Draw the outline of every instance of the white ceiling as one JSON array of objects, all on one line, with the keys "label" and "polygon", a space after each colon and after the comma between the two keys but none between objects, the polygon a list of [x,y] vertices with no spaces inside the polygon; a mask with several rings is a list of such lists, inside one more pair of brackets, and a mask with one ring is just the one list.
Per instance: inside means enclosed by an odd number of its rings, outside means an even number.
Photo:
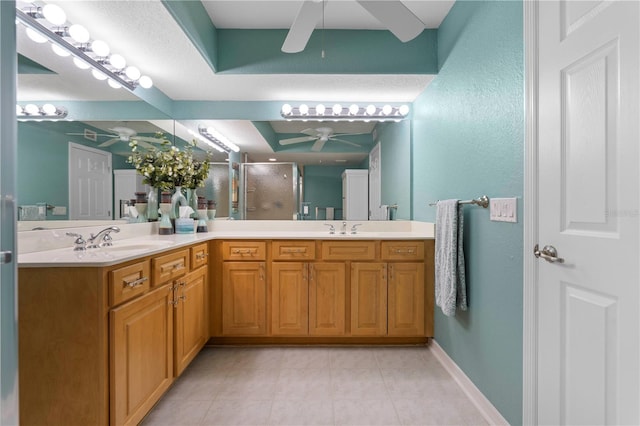
[{"label": "white ceiling", "polygon": [[[82,24],[90,30],[91,38],[107,40],[113,51],[121,54],[153,79],[155,86],[173,100],[296,101],[412,102],[430,83],[432,75],[311,75],[289,74],[261,75],[223,75],[214,73],[166,9],[159,0],[129,1],[99,0],[88,1],[66,0],[53,0],[46,2],[58,4],[65,10],[69,22]],[[58,73],[18,75],[18,100],[132,100],[137,99],[124,89],[113,90],[106,83],[95,80],[88,71],[80,71],[66,58],[61,58],[52,53],[48,44],[39,45],[26,38],[23,27],[18,25],[18,52]],[[203,3],[213,22],[218,28],[289,28],[302,1],[204,0]],[[328,0],[325,11],[325,27],[347,29],[380,29],[378,22],[353,0]],[[404,0],[404,4],[430,28],[437,28],[453,4],[453,0],[440,1],[424,0]],[[255,152],[257,162],[269,155],[270,148],[254,134],[250,142],[239,142],[243,151]],[[230,137],[238,141],[247,135],[246,122],[236,121],[224,125]]]}]

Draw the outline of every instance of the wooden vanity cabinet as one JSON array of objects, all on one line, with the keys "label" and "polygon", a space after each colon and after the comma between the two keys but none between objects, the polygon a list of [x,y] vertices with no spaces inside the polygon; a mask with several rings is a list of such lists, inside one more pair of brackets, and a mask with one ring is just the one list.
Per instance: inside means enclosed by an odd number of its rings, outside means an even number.
[{"label": "wooden vanity cabinet", "polygon": [[106,267],[64,267],[42,268],[20,267],[18,276],[20,408],[21,425],[119,425],[138,424],[208,339],[208,243],[152,255]]},{"label": "wooden vanity cabinet", "polygon": [[[344,262],[315,262],[315,241],[294,240],[292,241],[273,241],[271,249],[271,335],[276,336],[345,336],[345,293],[346,289],[345,266]],[[280,260],[292,260],[286,262]]]},{"label": "wooden vanity cabinet", "polygon": [[267,331],[266,312],[267,289],[266,264],[266,242],[231,241],[222,243],[222,284],[221,288],[222,320],[222,336],[258,336],[265,335]]}]

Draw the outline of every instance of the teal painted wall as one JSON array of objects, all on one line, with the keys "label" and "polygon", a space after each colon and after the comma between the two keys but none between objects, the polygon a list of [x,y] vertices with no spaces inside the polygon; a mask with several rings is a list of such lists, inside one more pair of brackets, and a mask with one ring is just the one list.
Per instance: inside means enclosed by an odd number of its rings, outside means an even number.
[{"label": "teal painted wall", "polygon": [[381,198],[382,204],[391,205],[398,204],[398,209],[393,215],[393,220],[411,220],[411,122],[407,120],[397,123],[382,123],[377,126],[377,135],[376,142],[380,142],[381,154],[381,171],[382,179]]},{"label": "teal painted wall", "polygon": [[[343,166],[305,166],[303,171],[304,193],[303,201],[310,201],[310,220],[316,220],[316,216],[315,211],[316,207],[334,207],[341,210],[336,210],[335,215],[335,219],[340,219],[342,214],[342,174],[345,169]],[[322,220],[325,218],[324,211],[319,215]]]},{"label": "teal painted wall", "polygon": [[[68,143],[72,142],[82,145],[90,146],[95,148],[95,143],[86,140],[81,136],[68,135],[69,132],[78,132],[79,128],[76,123],[62,122],[53,123],[19,122],[17,152],[18,161],[17,174],[17,183],[18,205],[31,205],[42,202],[57,206],[68,206],[69,201],[68,184]],[[132,168],[123,156],[112,155],[112,169],[125,169]],[[67,220],[69,215],[53,216],[48,212],[46,220]],[[83,124],[80,128],[92,128]],[[98,128],[93,130],[100,132]]]},{"label": "teal painted wall", "polygon": [[485,194],[491,197],[518,197],[518,224],[489,222],[489,211],[475,206],[465,206],[465,245],[469,310],[457,313],[453,318],[446,317],[436,307],[435,320],[435,339],[510,423],[519,425],[522,421],[522,350],[523,236],[522,212],[524,144],[523,3],[518,1],[457,1],[438,31],[440,73],[415,102],[413,108],[413,215],[416,220],[435,221],[435,208],[426,207],[430,201],[450,198],[469,199]]}]

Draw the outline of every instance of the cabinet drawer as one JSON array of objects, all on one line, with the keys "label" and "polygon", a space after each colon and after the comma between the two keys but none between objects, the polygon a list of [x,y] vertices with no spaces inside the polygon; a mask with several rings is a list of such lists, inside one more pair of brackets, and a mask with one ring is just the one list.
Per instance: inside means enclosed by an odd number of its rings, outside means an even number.
[{"label": "cabinet drawer", "polygon": [[411,260],[424,260],[424,242],[416,240],[417,241],[383,241],[381,244],[381,252],[382,260],[400,260],[404,261]]},{"label": "cabinet drawer", "polygon": [[165,255],[156,257],[152,261],[153,281],[152,286],[155,287],[186,274],[189,268],[189,250],[185,249]]},{"label": "cabinet drawer", "polygon": [[193,271],[201,266],[202,266],[207,264],[208,260],[208,245],[209,244],[205,243],[194,246],[190,248],[190,266]]},{"label": "cabinet drawer", "polygon": [[148,259],[134,264],[113,270],[109,272],[109,302],[111,306],[117,305],[123,302],[131,299],[146,292],[150,287],[150,265]]},{"label": "cabinet drawer", "polygon": [[315,259],[315,241],[274,241],[272,244],[272,249],[271,251],[273,260],[311,260]]},{"label": "cabinet drawer", "polygon": [[374,241],[322,241],[322,258],[326,260],[371,260],[375,259],[376,254]]},{"label": "cabinet drawer", "polygon": [[252,261],[257,260],[265,260],[266,256],[266,246],[265,242],[230,241],[222,242],[222,250],[223,260],[248,260]]}]

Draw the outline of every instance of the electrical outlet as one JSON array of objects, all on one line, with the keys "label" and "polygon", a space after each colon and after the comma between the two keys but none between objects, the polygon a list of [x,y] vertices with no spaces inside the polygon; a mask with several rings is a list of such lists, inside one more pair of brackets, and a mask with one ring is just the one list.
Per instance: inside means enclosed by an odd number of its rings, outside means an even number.
[{"label": "electrical outlet", "polygon": [[52,211],[52,215],[58,216],[67,214],[67,210],[66,206],[54,206],[53,210]]},{"label": "electrical outlet", "polygon": [[490,201],[490,221],[514,222],[513,223],[517,222],[517,198],[491,198]]}]

